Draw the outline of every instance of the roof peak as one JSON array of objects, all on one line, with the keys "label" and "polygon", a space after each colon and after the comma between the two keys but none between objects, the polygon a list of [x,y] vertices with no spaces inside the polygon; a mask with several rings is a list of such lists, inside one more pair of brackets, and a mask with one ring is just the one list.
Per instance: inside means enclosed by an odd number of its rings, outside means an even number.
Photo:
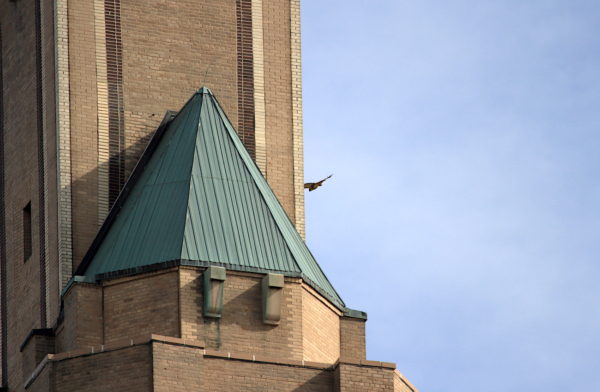
[{"label": "roof peak", "polygon": [[304,275],[308,283],[319,288],[333,304],[343,309],[344,304],[308,249],[265,179],[245,148],[210,89],[203,87],[197,91],[178,113],[159,127],[110,213],[76,274],[92,278],[111,272],[175,260],[192,260],[287,273],[292,276]]},{"label": "roof peak", "polygon": [[204,86],[197,90],[198,95],[199,94],[208,94],[214,97],[213,93],[212,92],[208,87]]}]

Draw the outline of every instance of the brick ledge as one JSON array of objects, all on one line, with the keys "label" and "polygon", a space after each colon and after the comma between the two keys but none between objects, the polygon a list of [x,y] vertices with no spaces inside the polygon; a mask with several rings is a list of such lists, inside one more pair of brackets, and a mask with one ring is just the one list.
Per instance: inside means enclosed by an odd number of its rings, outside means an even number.
[{"label": "brick ledge", "polygon": [[[348,364],[356,366],[376,367],[380,368],[395,369],[395,364],[386,362],[371,361],[365,360],[353,362],[336,362],[335,364],[301,360],[290,360],[262,355],[243,354],[207,349],[205,347],[205,342],[152,334],[148,336],[131,339],[126,339],[106,345],[94,346],[56,354],[47,354],[36,367],[24,384],[25,390],[32,384],[42,372],[48,363],[61,361],[79,357],[87,356],[124,349],[135,346],[150,344],[154,342],[165,344],[189,347],[202,350],[203,357],[208,358],[273,364],[275,365],[311,368],[326,370],[332,370],[341,364]],[[406,379],[401,375],[403,381]]]},{"label": "brick ledge", "polygon": [[36,367],[30,376],[25,382],[24,387],[26,389],[33,383],[49,362],[58,362],[79,357],[99,354],[105,352],[115,351],[135,346],[150,344],[154,342],[165,344],[189,347],[203,350],[203,357],[210,358],[241,361],[273,364],[275,365],[311,368],[326,370],[332,370],[341,364],[354,366],[384,368],[394,370],[401,380],[410,387],[414,392],[418,391],[401,373],[396,370],[396,364],[389,362],[383,362],[366,360],[354,361],[339,361],[333,364],[301,360],[289,360],[262,355],[244,354],[240,354],[208,349],[205,348],[205,343],[201,341],[152,334],[144,337],[130,339],[126,339],[106,345],[94,346],[56,354],[47,354]]}]

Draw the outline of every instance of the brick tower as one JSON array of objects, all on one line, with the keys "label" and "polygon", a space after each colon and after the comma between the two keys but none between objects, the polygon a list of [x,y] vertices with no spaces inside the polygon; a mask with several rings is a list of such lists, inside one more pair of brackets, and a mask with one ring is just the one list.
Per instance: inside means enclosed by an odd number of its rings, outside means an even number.
[{"label": "brick tower", "polygon": [[346,306],[304,244],[303,164],[299,0],[0,0],[0,250],[1,388],[12,391],[236,391],[240,390],[315,391],[414,391],[413,386],[389,363],[366,361],[364,326],[367,316]]}]

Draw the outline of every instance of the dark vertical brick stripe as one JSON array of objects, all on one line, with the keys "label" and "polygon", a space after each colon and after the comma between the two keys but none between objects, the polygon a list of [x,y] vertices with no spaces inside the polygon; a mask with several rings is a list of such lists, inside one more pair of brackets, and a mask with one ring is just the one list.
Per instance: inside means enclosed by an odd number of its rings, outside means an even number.
[{"label": "dark vertical brick stripe", "polygon": [[46,242],[45,229],[45,185],[44,148],[43,103],[43,80],[42,59],[41,14],[41,0],[35,0],[35,7],[36,50],[36,100],[38,148],[38,215],[39,237],[40,291],[40,328],[46,328],[47,311],[46,306],[46,259],[45,246]]},{"label": "dark vertical brick stripe", "polygon": [[3,77],[3,64],[2,27],[0,24],[0,299],[1,339],[1,376],[2,386],[7,386],[8,382],[7,357],[7,286],[6,249],[5,204],[5,188],[4,175],[5,171],[4,162],[4,113],[3,98],[4,94]]},{"label": "dark vertical brick stripe", "polygon": [[237,30],[237,74],[238,100],[238,133],[245,146],[253,158],[255,157],[255,129],[254,88],[252,34],[252,4],[251,0],[236,0]]},{"label": "dark vertical brick stripe", "polygon": [[105,0],[105,22],[106,38],[107,72],[109,116],[109,200],[110,207],[114,203],[125,181],[125,142],[123,112],[123,87],[122,64],[122,52],[120,6],[120,0]]}]

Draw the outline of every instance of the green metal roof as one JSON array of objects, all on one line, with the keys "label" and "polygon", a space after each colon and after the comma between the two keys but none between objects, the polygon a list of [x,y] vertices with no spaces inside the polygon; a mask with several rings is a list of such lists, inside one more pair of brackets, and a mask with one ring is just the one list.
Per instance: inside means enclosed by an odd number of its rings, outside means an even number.
[{"label": "green metal roof", "polygon": [[265,179],[243,145],[225,114],[210,90],[203,88],[193,95],[180,112],[170,121],[164,121],[146,150],[76,274],[94,278],[99,274],[142,267],[174,260],[189,260],[226,265],[232,269],[271,271],[302,277],[340,308],[345,306],[299,235]]}]

